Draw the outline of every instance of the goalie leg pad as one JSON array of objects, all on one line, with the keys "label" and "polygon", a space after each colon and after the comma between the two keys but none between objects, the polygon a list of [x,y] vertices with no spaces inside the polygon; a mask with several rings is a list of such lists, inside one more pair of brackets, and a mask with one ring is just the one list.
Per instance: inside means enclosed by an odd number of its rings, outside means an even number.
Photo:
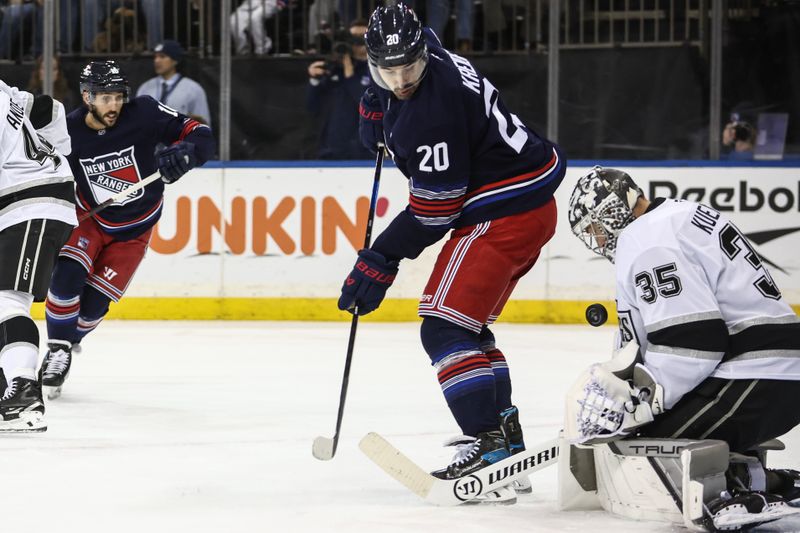
[{"label": "goalie leg pad", "polygon": [[729,464],[729,446],[723,441],[707,440],[693,443],[687,446],[681,453],[680,459],[682,471],[681,487],[682,505],[682,512],[684,525],[691,530],[704,531],[702,523],[707,513],[706,504],[718,497],[727,487],[725,474]]},{"label": "goalie leg pad", "polygon": [[691,510],[695,512],[699,507],[702,519],[703,501],[725,489],[724,473],[727,467],[728,453],[727,445],[720,441],[694,441],[683,439],[631,439],[593,446],[597,479],[597,493],[601,506],[610,513],[634,519],[662,521],[691,526],[692,530],[698,527],[692,519],[688,523],[684,516],[687,509],[686,503],[692,502]]},{"label": "goalie leg pad", "polygon": [[560,511],[594,510],[602,508],[597,495],[597,483],[593,447],[589,446],[577,446],[569,443],[562,430],[559,435],[559,445],[561,456],[558,463],[558,485],[557,504]]}]

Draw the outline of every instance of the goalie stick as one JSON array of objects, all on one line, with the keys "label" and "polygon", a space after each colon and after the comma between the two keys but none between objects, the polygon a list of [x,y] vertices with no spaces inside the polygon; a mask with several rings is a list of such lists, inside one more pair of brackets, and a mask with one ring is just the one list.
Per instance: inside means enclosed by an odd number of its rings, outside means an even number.
[{"label": "goalie stick", "polygon": [[361,439],[359,446],[362,452],[384,471],[411,491],[430,503],[440,506],[455,506],[474,499],[548,466],[557,463],[559,454],[558,439],[553,439],[536,445],[496,463],[492,464],[464,477],[452,480],[446,480],[438,478],[425,471],[378,434],[371,432]]}]

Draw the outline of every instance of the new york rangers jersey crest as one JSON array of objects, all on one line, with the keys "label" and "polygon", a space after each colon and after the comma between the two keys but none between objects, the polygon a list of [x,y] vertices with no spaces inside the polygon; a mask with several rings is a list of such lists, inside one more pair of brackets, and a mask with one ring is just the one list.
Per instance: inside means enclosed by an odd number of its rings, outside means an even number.
[{"label": "new york rangers jersey crest", "polygon": [[[96,157],[78,159],[87,179],[94,203],[99,204],[107,200],[125,189],[138,182],[143,178],[138,168],[135,156],[135,145],[117,152],[107,153]],[[112,205],[124,205],[137,200],[143,197],[145,191],[141,190]]]}]

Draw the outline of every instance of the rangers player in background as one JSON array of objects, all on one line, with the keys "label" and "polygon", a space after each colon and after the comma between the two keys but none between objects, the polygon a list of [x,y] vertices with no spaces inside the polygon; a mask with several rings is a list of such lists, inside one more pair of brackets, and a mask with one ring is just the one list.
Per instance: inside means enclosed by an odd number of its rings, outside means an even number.
[{"label": "rangers player in background", "polygon": [[[571,196],[568,215],[572,231],[593,251],[616,264],[617,306],[621,344],[638,343],[632,382],[624,381],[594,365],[580,398],[570,399],[576,410],[573,441],[589,443],[630,436],[682,439],[717,439],[727,442],[732,452],[746,453],[757,445],[784,434],[800,423],[800,411],[791,399],[800,397],[800,320],[783,298],[764,263],[741,231],[719,211],[695,202],[658,198],[649,202],[629,175],[617,169],[597,167],[579,180]],[[752,491],[763,491],[792,500],[800,498],[800,475],[794,470],[770,470],[756,474],[749,468],[732,465],[728,472],[730,494],[716,502],[716,511],[743,503],[751,513],[759,510],[764,502],[777,500]]]},{"label": "rangers player in background", "polygon": [[534,266],[543,245],[555,234],[556,208],[553,194],[564,176],[566,162],[557,146],[527,127],[505,107],[494,85],[475,70],[469,61],[444,49],[433,31],[423,27],[412,10],[402,4],[377,8],[370,18],[366,40],[373,85],[365,92],[360,105],[362,142],[373,150],[382,142],[409,181],[409,204],[369,248],[359,251],[357,263],[343,285],[339,308],[366,314],[378,308],[399,269],[400,260],[416,258],[423,250],[452,231],[437,260],[419,305],[422,343],[435,368],[448,406],[464,435],[450,442],[459,448],[451,465],[433,473],[445,479],[458,478],[525,448],[516,408],[512,406],[510,377],[506,360],[488,326],[500,315],[518,280]]},{"label": "rangers player in background", "polygon": [[31,302],[44,300],[58,252],[77,223],[74,205],[74,180],[65,156],[70,153],[70,139],[67,133],[63,106],[49,96],[34,96],[0,82],[0,113],[3,117],[0,129],[0,394],[0,432],[15,431],[46,431],[41,385],[36,376],[39,346],[39,332],[30,315]]},{"label": "rangers player in background", "polygon": [[[214,139],[208,127],[146,96],[128,101],[130,92],[127,79],[119,66],[112,61],[90,62],[81,73],[80,87],[85,107],[74,111],[66,118],[73,148],[68,161],[76,178],[79,213],[88,211],[125,188],[158,171],[163,177],[125,199],[81,221],[61,250],[47,297],[46,310],[49,349],[42,366],[42,384],[51,389],[49,396],[57,397],[70,369],[73,351],[84,337],[97,326],[108,311],[110,302],[121,299],[147,249],[153,228],[162,212],[164,185],[174,182],[191,169],[206,162],[214,154]],[[159,144],[167,146],[156,154]]]}]

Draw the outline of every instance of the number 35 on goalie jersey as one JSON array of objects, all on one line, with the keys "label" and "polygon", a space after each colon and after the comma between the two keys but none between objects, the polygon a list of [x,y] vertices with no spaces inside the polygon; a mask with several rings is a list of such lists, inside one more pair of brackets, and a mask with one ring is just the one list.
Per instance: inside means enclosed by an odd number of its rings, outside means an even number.
[{"label": "number 35 on goalie jersey", "polygon": [[640,346],[645,365],[652,370],[665,391],[665,404],[668,409],[684,394],[710,376],[732,379],[758,378],[769,379],[800,379],[800,322],[791,308],[781,297],[781,293],[763,262],[747,239],[734,224],[712,208],[691,202],[657,199],[649,211],[626,228],[619,240],[616,257],[618,311],[623,341],[635,337]]}]

